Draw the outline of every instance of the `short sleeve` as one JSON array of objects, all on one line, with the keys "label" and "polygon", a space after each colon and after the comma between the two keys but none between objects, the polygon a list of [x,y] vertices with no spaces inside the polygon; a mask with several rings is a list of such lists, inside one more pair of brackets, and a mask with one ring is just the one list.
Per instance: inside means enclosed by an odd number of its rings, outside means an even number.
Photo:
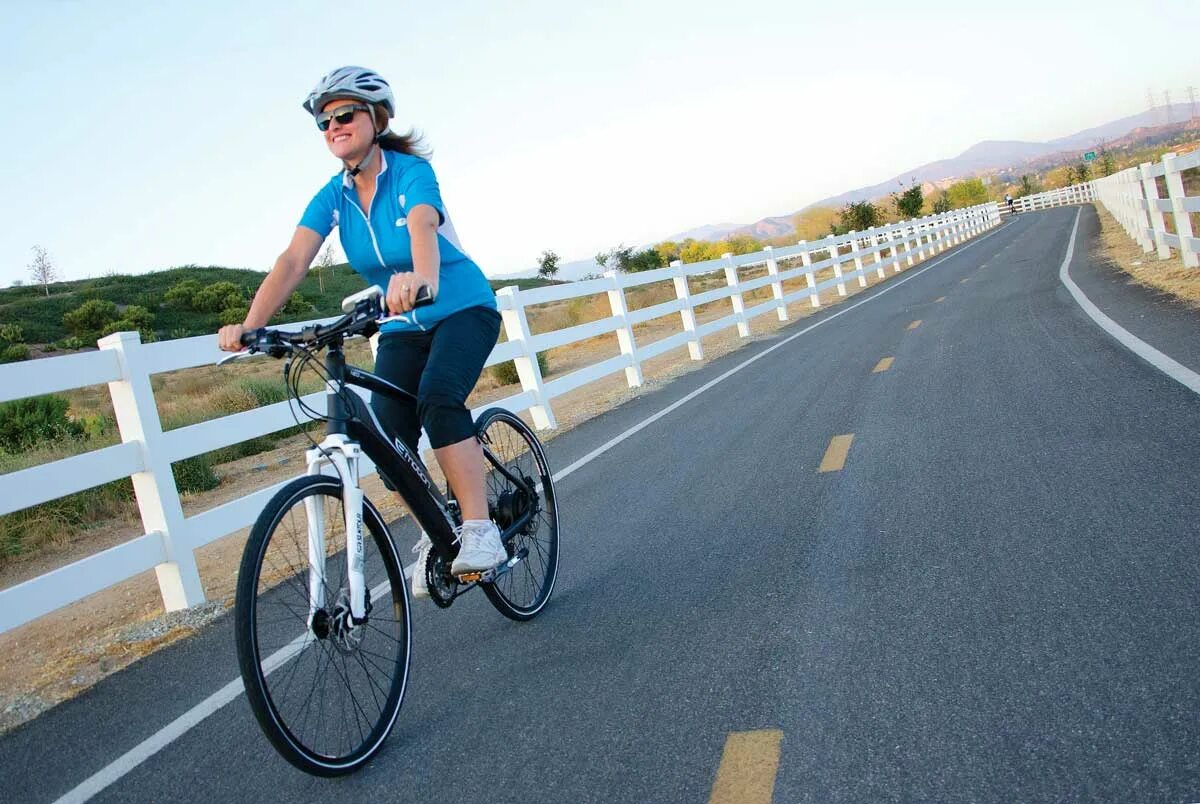
[{"label": "short sleeve", "polygon": [[312,229],[323,238],[328,236],[337,223],[337,195],[331,181],[325,185],[314,197],[310,202],[302,216],[299,225]]},{"label": "short sleeve", "polygon": [[438,211],[440,225],[445,223],[446,215],[435,174],[429,162],[418,158],[407,167],[400,182],[400,194],[404,199],[402,203],[406,216],[408,211],[421,204],[428,204]]}]

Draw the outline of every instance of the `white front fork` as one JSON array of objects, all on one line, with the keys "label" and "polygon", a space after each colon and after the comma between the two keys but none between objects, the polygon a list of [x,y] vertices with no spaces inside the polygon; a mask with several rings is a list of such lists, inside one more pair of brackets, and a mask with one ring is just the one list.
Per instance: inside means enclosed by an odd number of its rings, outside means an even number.
[{"label": "white front fork", "polygon": [[[327,436],[318,448],[309,449],[306,453],[308,475],[322,474],[325,466],[332,465],[342,481],[345,528],[347,536],[346,556],[351,614],[355,620],[361,621],[366,616],[366,595],[364,574],[365,552],[363,520],[363,493],[359,483],[359,463],[362,452],[358,444],[341,435]],[[304,500],[308,524],[309,593],[310,604],[309,621],[310,628],[316,612],[325,607],[326,575],[325,569],[326,549],[324,533],[324,497],[313,496]]]}]

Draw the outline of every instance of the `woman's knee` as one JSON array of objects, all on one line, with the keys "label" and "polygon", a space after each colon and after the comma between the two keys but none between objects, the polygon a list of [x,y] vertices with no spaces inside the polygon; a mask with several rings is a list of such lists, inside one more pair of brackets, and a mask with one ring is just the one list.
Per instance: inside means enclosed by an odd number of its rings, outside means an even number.
[{"label": "woman's knee", "polygon": [[433,393],[422,393],[418,398],[418,415],[434,449],[460,442],[474,435],[474,424],[469,410],[463,401],[456,396]]}]

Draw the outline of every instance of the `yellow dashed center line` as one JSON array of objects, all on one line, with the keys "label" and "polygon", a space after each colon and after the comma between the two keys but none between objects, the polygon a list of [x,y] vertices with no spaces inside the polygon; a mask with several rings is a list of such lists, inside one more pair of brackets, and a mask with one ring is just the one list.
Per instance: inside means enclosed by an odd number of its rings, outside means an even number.
[{"label": "yellow dashed center line", "polygon": [[914,330],[922,324],[922,320],[916,320],[908,325],[907,330]]},{"label": "yellow dashed center line", "polygon": [[890,357],[886,357],[881,359],[873,369],[873,373],[879,373],[889,370],[893,363],[894,358]]},{"label": "yellow dashed center line", "polygon": [[946,297],[944,296],[937,298],[934,303],[939,303],[944,301]]},{"label": "yellow dashed center line", "polygon": [[967,277],[960,280],[960,283],[964,283],[968,282],[970,278],[968,277]]},{"label": "yellow dashed center line", "polygon": [[744,732],[733,732],[728,735],[715,781],[710,795],[709,804],[771,804],[779,763],[783,733],[779,730],[760,730]]},{"label": "yellow dashed center line", "polygon": [[818,469],[818,473],[823,473],[843,470],[845,463],[854,434],[844,434],[833,437]]}]

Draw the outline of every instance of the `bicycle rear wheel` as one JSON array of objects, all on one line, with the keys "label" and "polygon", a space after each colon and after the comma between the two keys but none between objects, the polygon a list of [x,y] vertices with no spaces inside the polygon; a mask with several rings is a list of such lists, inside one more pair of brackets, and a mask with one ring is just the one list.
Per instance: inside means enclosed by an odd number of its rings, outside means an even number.
[{"label": "bicycle rear wheel", "polygon": [[[366,531],[364,571],[369,605],[366,622],[356,625],[349,617],[349,588],[346,566],[346,533],[341,481],[336,478],[307,475],[288,484],[271,499],[254,525],[244,552],[237,584],[235,620],[237,650],[247,698],[266,736],[286,760],[312,775],[335,776],[352,772],[367,762],[381,747],[398,715],[407,682],[411,647],[411,631],[403,568],[381,515],[365,498],[362,513]],[[324,574],[318,579],[325,599],[314,612],[310,607],[310,524],[319,524],[324,532]]]},{"label": "bicycle rear wheel", "polygon": [[[505,543],[509,556],[523,556],[517,564],[492,582],[481,584],[489,600],[504,615],[515,620],[527,620],[538,614],[549,600],[557,575],[559,556],[558,515],[552,477],[541,444],[527,425],[517,416],[504,409],[493,408],[485,411],[477,420],[477,433],[485,450],[485,481],[490,516],[507,536]],[[514,529],[514,523],[523,523]]]}]

